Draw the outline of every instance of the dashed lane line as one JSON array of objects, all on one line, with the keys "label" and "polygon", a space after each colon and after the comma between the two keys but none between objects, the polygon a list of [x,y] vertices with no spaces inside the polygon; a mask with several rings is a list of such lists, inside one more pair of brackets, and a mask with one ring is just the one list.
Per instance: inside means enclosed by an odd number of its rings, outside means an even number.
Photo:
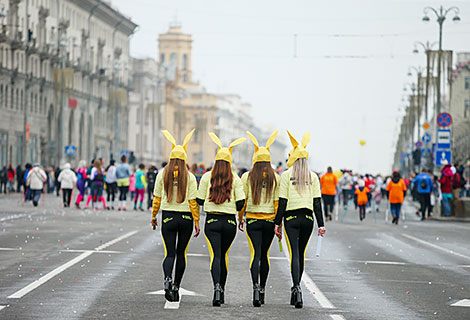
[{"label": "dashed lane line", "polygon": [[452,304],[451,305],[451,306],[458,307],[470,307],[470,299],[464,299],[460,300]]},{"label": "dashed lane line", "polygon": [[0,311],[7,307],[7,306],[4,305],[0,305]]},{"label": "dashed lane line", "polygon": [[334,315],[330,315],[330,317],[334,320],[345,320],[344,316],[335,314]]},{"label": "dashed lane line", "polygon": [[429,242],[415,237],[404,233],[403,232],[402,236],[420,243],[431,247],[456,256],[470,260],[470,256],[465,255],[454,251],[455,250],[450,250],[440,246],[433,244]]},{"label": "dashed lane line", "polygon": [[91,255],[97,251],[101,251],[112,245],[129,237],[130,237],[139,231],[135,230],[127,233],[117,238],[105,243],[98,247],[93,250],[89,250],[83,253],[71,260],[55,269],[16,292],[6,298],[15,299],[23,298],[22,297],[35,289],[69,268]]}]

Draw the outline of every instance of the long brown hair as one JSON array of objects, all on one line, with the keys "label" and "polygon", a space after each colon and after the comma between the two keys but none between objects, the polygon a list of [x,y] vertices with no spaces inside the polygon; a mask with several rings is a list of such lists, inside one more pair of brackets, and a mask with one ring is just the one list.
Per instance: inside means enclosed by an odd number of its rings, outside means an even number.
[{"label": "long brown hair", "polygon": [[171,159],[168,165],[165,167],[163,180],[164,186],[164,190],[166,194],[168,202],[171,202],[173,198],[173,188],[176,184],[177,188],[176,203],[183,203],[185,199],[186,195],[187,186],[188,180],[188,172],[185,161],[181,159]]},{"label": "long brown hair", "polygon": [[230,163],[226,161],[222,160],[216,160],[211,173],[211,178],[210,182],[211,184],[209,196],[209,201],[217,204],[221,204],[228,200],[230,202],[232,188],[233,176],[231,169]]},{"label": "long brown hair", "polygon": [[263,188],[266,190],[266,196],[263,202],[267,203],[271,200],[272,196],[272,192],[277,183],[275,176],[275,173],[271,166],[270,162],[266,162],[256,162],[253,167],[248,174],[248,178],[250,182],[251,191],[252,195],[252,201],[254,205],[259,205],[261,202],[261,196]]},{"label": "long brown hair", "polygon": [[93,166],[97,169],[98,173],[102,174],[101,161],[98,159],[94,161]]}]

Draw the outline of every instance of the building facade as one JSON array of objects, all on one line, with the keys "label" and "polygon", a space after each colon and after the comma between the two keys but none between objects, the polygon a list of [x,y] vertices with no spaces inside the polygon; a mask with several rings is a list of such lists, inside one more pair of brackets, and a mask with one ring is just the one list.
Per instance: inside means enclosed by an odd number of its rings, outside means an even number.
[{"label": "building facade", "polygon": [[[40,162],[45,165],[59,165],[59,162],[69,161],[76,163],[81,159],[118,157],[120,152],[127,144],[127,135],[120,132],[127,132],[127,104],[129,89],[129,39],[137,25],[105,2],[96,0],[0,0],[2,30],[0,36],[0,149],[3,163],[23,164],[27,162]],[[70,153],[65,154],[66,146]]]}]

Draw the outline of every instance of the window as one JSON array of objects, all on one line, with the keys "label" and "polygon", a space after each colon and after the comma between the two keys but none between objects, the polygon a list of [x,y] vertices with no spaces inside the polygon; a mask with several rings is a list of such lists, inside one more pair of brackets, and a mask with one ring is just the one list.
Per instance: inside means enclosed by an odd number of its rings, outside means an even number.
[{"label": "window", "polygon": [[165,54],[161,54],[160,59],[160,64],[164,64],[165,62]]},{"label": "window", "polygon": [[464,118],[470,118],[470,100],[468,99],[465,100],[464,114]]},{"label": "window", "polygon": [[170,64],[174,66],[178,65],[177,64],[177,57],[176,53],[171,53],[170,58]]},{"label": "window", "polygon": [[466,77],[465,80],[465,88],[466,90],[470,89],[470,77]]},{"label": "window", "polygon": [[187,82],[187,74],[184,74],[183,77],[183,82]]},{"label": "window", "polygon": [[183,56],[183,70],[187,70],[187,56],[185,53]]}]

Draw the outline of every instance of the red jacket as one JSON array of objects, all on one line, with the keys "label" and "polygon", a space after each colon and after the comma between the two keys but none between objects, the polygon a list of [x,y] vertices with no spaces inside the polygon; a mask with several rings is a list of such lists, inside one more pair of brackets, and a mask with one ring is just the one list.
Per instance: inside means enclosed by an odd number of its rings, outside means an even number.
[{"label": "red jacket", "polygon": [[446,165],[441,171],[442,175],[440,180],[439,181],[441,185],[441,191],[442,193],[451,194],[452,192],[452,184],[453,174],[450,165]]},{"label": "red jacket", "polygon": [[11,164],[10,164],[7,171],[8,177],[8,181],[14,181],[15,175],[15,171],[12,166]]}]

